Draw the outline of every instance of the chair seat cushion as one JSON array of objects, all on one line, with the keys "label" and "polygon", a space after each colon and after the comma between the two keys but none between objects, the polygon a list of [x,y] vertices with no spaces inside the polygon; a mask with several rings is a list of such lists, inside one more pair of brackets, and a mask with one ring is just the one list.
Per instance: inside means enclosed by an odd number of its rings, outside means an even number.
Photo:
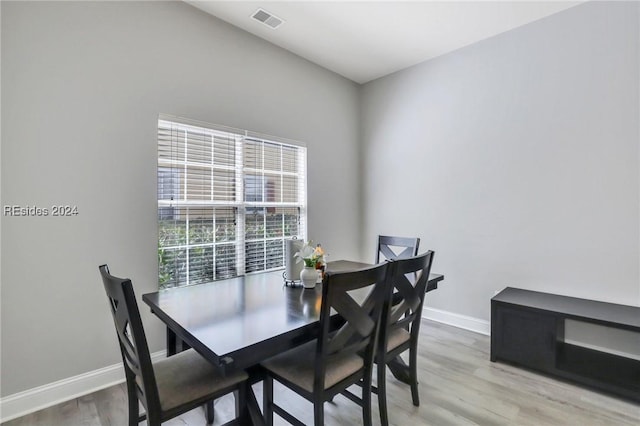
[{"label": "chair seat cushion", "polygon": [[[315,362],[317,341],[312,341],[270,358],[261,364],[262,366],[277,376],[298,386],[310,393],[313,392]],[[347,354],[345,355],[337,355],[327,366],[325,374],[325,389],[328,389],[348,377],[364,368],[363,358],[356,354]]]},{"label": "chair seat cushion", "polygon": [[201,399],[205,401],[211,399],[213,395],[245,380],[249,377],[244,371],[232,372],[223,375],[220,370],[210,363],[192,348],[154,363],[153,366],[156,379],[161,407],[163,411],[168,411],[187,403]]},{"label": "chair seat cushion", "polygon": [[388,352],[398,347],[404,343],[410,340],[410,333],[403,328],[394,328],[390,333],[387,340],[387,352]]}]

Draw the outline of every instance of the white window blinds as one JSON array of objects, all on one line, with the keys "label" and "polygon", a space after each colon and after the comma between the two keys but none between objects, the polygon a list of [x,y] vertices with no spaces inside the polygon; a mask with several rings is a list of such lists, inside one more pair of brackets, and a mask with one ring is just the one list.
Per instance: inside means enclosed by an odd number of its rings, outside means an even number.
[{"label": "white window blinds", "polygon": [[207,282],[249,273],[284,267],[284,240],[295,236],[302,239],[306,237],[306,148],[295,144],[251,135],[245,132],[215,126],[187,124],[183,122],[160,119],[158,123],[158,230],[159,286],[163,288]]}]

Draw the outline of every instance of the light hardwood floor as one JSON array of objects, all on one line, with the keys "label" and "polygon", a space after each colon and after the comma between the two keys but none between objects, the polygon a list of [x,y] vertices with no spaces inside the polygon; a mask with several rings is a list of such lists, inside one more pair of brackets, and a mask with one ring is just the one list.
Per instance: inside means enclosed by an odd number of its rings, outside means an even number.
[{"label": "light hardwood floor", "polygon": [[[391,375],[388,379],[388,399],[390,423],[399,426],[426,425],[442,426],[449,425],[578,425],[582,426],[601,425],[640,425],[640,405],[616,398],[504,364],[489,362],[489,337],[433,322],[423,320],[420,341],[419,373],[421,406],[412,406],[409,387],[396,381]],[[4,423],[3,426],[124,426],[127,422],[125,385],[119,385]],[[326,425],[361,425],[361,413],[358,407],[339,395],[333,402],[325,404]],[[275,383],[275,400],[307,424],[312,420],[313,414],[310,403]],[[180,425],[198,426],[206,424],[203,409],[197,409],[164,424],[175,426]],[[216,424],[221,424],[232,418],[233,398],[226,397],[216,401]],[[379,424],[377,405],[374,398],[374,424]],[[262,393],[259,384],[254,389],[260,401]],[[276,416],[274,424],[287,424]]]}]

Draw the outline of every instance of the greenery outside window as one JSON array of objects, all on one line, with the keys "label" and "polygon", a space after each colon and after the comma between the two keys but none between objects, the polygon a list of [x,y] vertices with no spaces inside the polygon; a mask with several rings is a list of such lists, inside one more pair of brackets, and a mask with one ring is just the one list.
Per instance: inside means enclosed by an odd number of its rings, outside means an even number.
[{"label": "greenery outside window", "polygon": [[166,288],[208,282],[256,272],[276,269],[284,267],[284,241],[293,237],[306,239],[306,148],[297,142],[259,135],[244,131],[162,116],[158,122],[158,166],[157,171],[159,287]]}]

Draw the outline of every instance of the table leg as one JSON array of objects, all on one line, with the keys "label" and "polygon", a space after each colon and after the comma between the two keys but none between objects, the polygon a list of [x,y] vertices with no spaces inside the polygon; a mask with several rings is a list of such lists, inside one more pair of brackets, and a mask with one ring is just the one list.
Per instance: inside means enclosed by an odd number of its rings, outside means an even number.
[{"label": "table leg", "polygon": [[190,348],[190,346],[181,339],[168,327],[166,329],[166,350],[167,356],[171,356]]},{"label": "table leg", "polygon": [[396,356],[392,361],[390,361],[387,365],[389,369],[395,378],[402,382],[407,384],[411,384],[410,376],[409,371],[409,367],[400,356]]},{"label": "table leg", "polygon": [[176,354],[178,352],[177,349],[177,342],[178,338],[174,332],[168,327],[166,327],[166,350],[167,356],[171,356]]}]

